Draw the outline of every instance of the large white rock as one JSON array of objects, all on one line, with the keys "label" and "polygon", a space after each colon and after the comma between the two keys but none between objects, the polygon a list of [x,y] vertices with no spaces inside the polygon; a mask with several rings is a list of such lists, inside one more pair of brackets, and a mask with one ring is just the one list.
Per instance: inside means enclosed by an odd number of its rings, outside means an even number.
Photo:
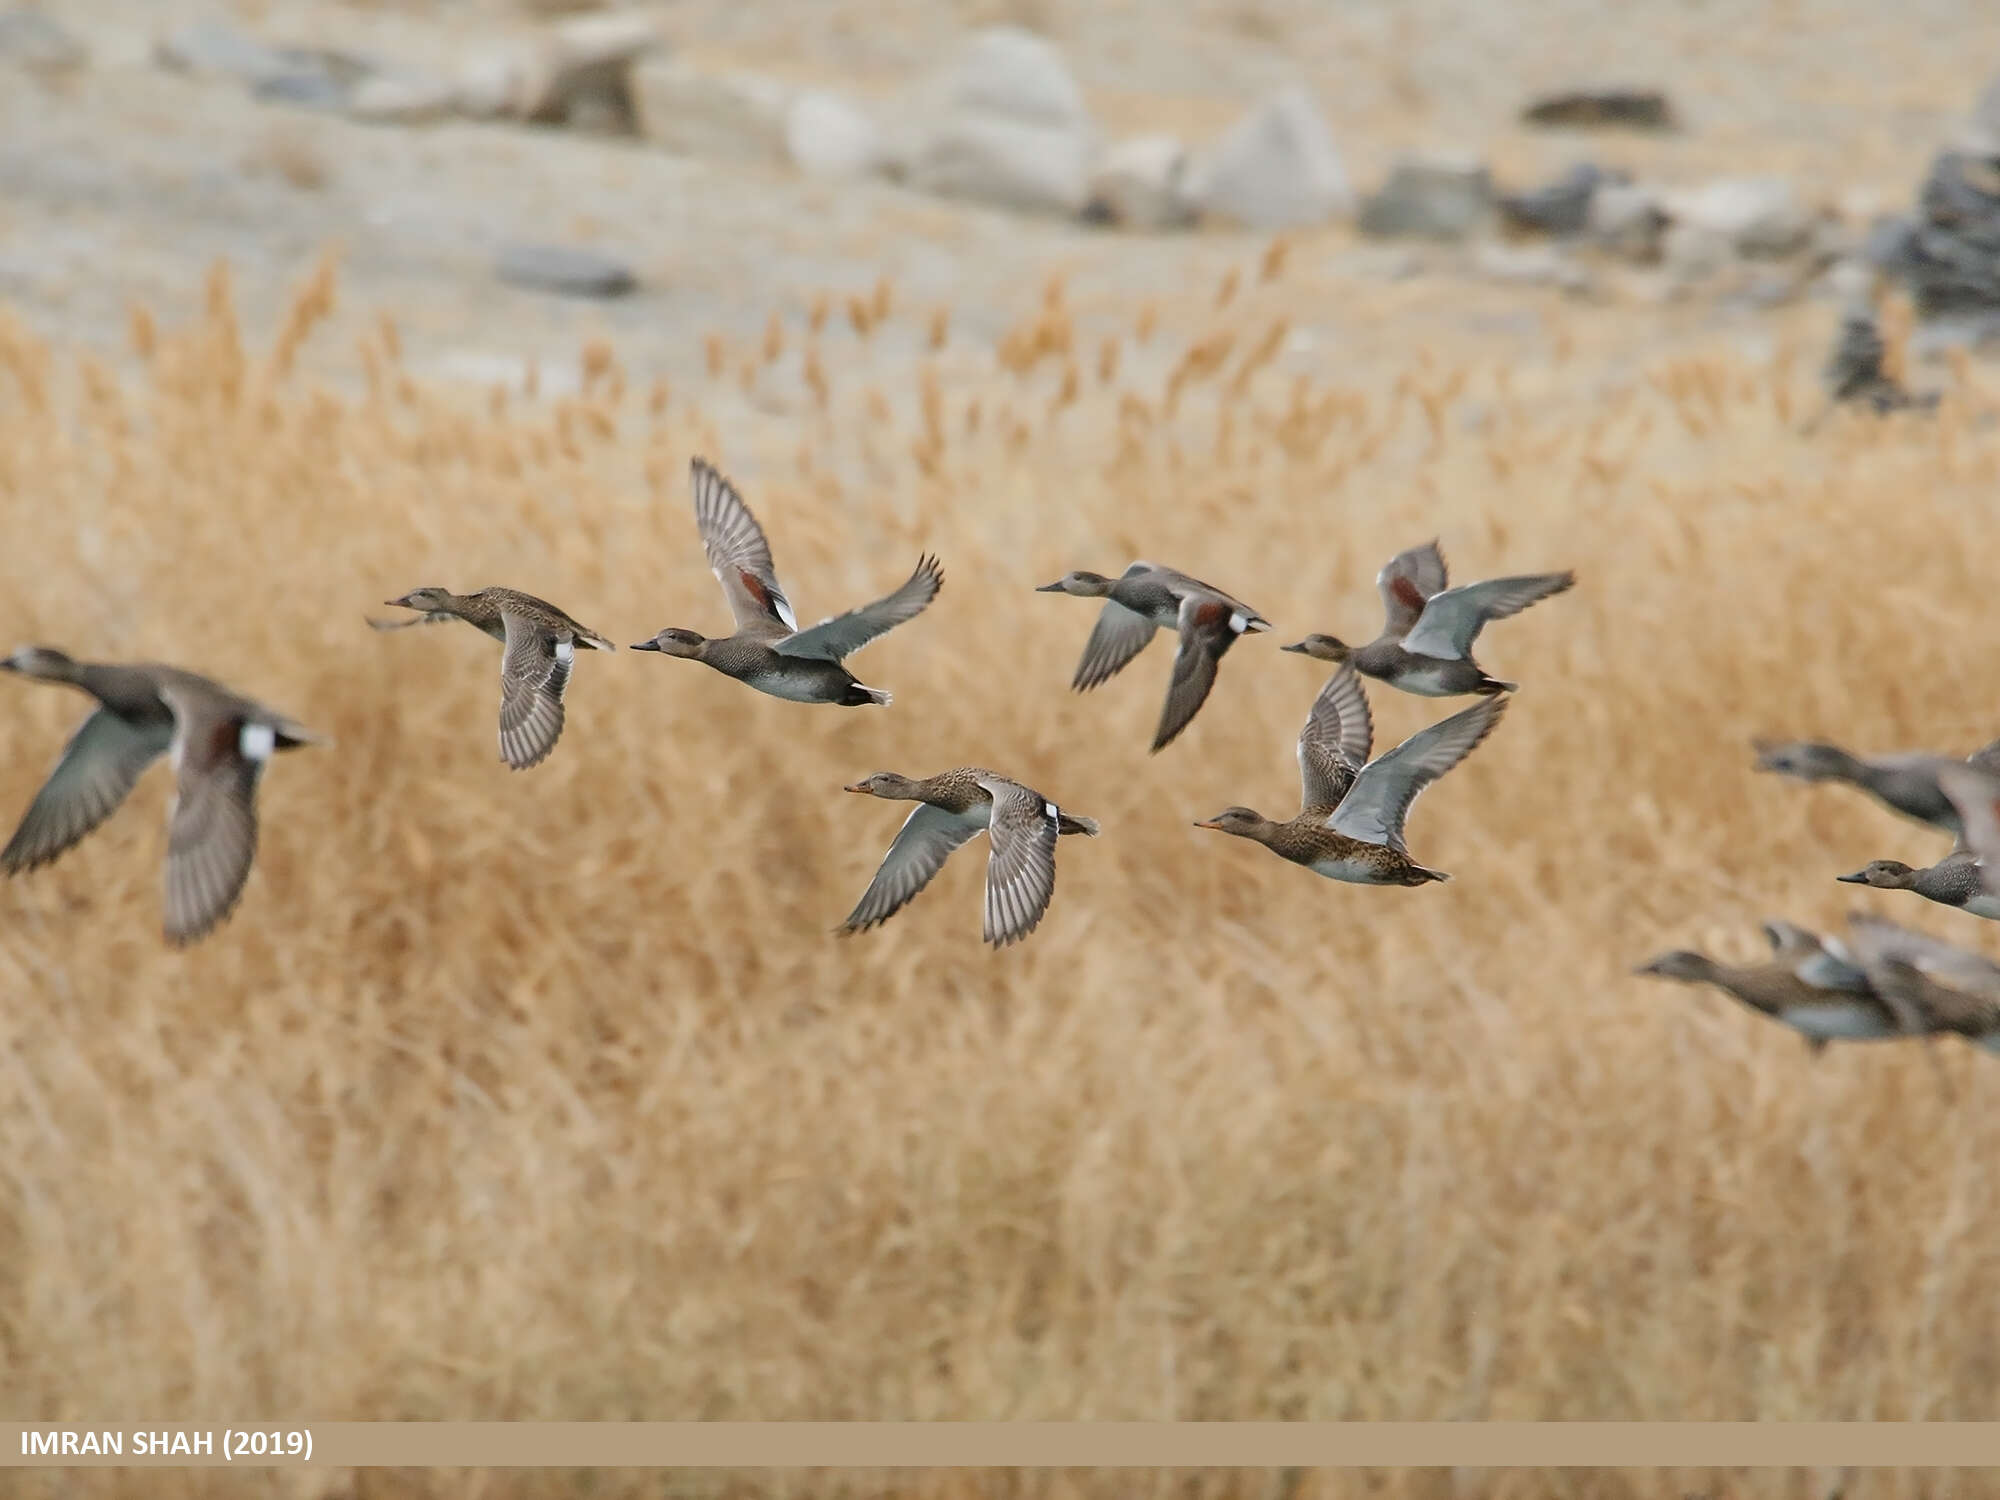
[{"label": "large white rock", "polygon": [[1814,217],[1789,181],[1775,178],[1721,179],[1668,197],[1664,207],[1675,224],[1689,230],[1689,237],[1706,236],[1726,244],[1737,254],[1749,256],[1781,256],[1802,248],[1811,235]]},{"label": "large white rock", "polygon": [[1088,211],[1093,218],[1124,227],[1139,229],[1181,228],[1193,222],[1197,212],[1185,189],[1190,156],[1184,143],[1172,135],[1154,134],[1119,141],[1104,152],[1091,177]]},{"label": "large white rock", "polygon": [[786,151],[793,165],[808,175],[828,177],[855,177],[883,170],[888,156],[882,134],[870,116],[841,94],[821,89],[809,89],[792,98],[784,122]]},{"label": "large white rock", "polygon": [[976,34],[964,51],[921,93],[904,144],[896,153],[903,178],[914,189],[1031,211],[1080,212],[1087,201],[1098,136],[1076,82],[1057,49],[1042,38],[1016,27],[994,27]]},{"label": "large white rock", "polygon": [[1255,107],[1202,156],[1191,175],[1191,196],[1203,212],[1254,229],[1272,230],[1323,223],[1352,213],[1355,195],[1327,125],[1306,89],[1295,85],[1279,91]]},{"label": "large white rock", "polygon": [[651,142],[681,154],[729,160],[787,161],[787,123],[794,91],[783,82],[751,72],[706,72],[678,57],[642,60],[633,70],[632,79],[640,133]]}]

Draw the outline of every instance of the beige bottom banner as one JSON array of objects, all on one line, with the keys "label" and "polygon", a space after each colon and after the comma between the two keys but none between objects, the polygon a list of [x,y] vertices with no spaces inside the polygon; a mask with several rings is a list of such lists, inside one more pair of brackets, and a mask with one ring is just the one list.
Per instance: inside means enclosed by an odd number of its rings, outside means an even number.
[{"label": "beige bottom banner", "polygon": [[2000,1423],[1074,1423],[388,1423],[102,1425],[0,1424],[0,1466],[239,1466],[851,1468],[932,1467],[1382,1467],[2000,1467]]}]

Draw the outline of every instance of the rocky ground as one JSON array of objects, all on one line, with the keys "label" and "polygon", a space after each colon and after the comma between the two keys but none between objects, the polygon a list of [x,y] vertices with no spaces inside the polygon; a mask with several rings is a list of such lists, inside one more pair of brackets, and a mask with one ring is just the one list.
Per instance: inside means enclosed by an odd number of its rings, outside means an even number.
[{"label": "rocky ground", "polygon": [[[261,337],[322,252],[337,247],[346,328],[392,313],[414,370],[483,382],[509,378],[531,359],[558,385],[585,339],[607,332],[634,373],[700,381],[707,333],[755,337],[773,314],[799,318],[822,291],[865,292],[887,277],[899,299],[951,305],[955,340],[988,345],[1056,271],[1083,318],[1211,284],[1289,226],[1297,300],[1292,358],[1396,368],[1416,345],[1535,346],[1559,332],[1626,364],[1717,334],[1822,355],[1866,277],[1862,253],[1881,215],[1909,212],[1935,152],[1959,139],[2000,49],[2000,24],[1970,3],[1691,3],[1650,5],[1639,23],[1586,0],[1438,0],[1329,7],[1289,0],[813,4],[704,0],[603,9],[544,0],[64,0],[0,19],[0,297],[39,331],[117,353],[132,304],[190,310],[209,263],[228,258],[247,327]],[[1677,125],[1663,131],[1532,126],[1521,113],[1537,96],[1612,83],[1662,91]],[[1582,162],[1609,180],[1567,238],[1495,213],[1492,198],[1553,185]],[[989,25],[1045,36],[1056,79],[1034,75],[976,121],[992,56],[966,50]],[[615,53],[567,106],[549,50],[582,33]],[[599,257],[579,271],[604,297],[531,285],[562,249]],[[1232,130],[1277,152],[1217,186]],[[353,373],[353,340],[335,333],[306,356],[329,376]],[[269,61],[275,47],[330,49],[334,57]],[[1163,226],[1102,222],[1116,210]]]}]

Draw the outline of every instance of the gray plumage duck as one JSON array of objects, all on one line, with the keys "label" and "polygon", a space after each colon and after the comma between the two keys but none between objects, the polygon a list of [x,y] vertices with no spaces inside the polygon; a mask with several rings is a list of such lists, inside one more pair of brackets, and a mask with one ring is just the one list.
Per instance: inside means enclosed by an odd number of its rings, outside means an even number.
[{"label": "gray plumage duck", "polygon": [[1378,574],[1377,585],[1385,607],[1384,631],[1373,641],[1356,648],[1331,635],[1316,633],[1281,649],[1336,663],[1351,661],[1361,673],[1411,694],[1432,698],[1516,691],[1518,684],[1493,678],[1473,659],[1472,645],[1488,622],[1517,615],[1531,605],[1572,588],[1576,577],[1572,571],[1505,577],[1449,588],[1446,564],[1436,539],[1397,555]]},{"label": "gray plumage duck", "polygon": [[1039,926],[1053,896],[1056,840],[1063,835],[1097,836],[1100,827],[1094,820],[1067,812],[1032,788],[983,768],[967,766],[919,779],[881,771],[845,787],[847,792],[919,804],[905,820],[869,886],[839,931],[844,935],[864,931],[887,920],[917,895],[934,877],[954,851],[984,829],[989,839],[983,927],[983,940],[997,948],[1019,941]]},{"label": "gray plumage duck", "polygon": [[1791,922],[1769,921],[1763,930],[1773,952],[1764,962],[1746,965],[1728,964],[1694,950],[1681,949],[1660,954],[1634,971],[1638,975],[1719,989],[1749,1009],[1783,1025],[1802,1036],[1815,1055],[1830,1042],[1889,1039],[1909,1034],[1890,1005],[1876,990],[1852,953],[1842,944]]},{"label": "gray plumage duck", "polygon": [[1509,699],[1492,696],[1417,733],[1371,762],[1372,720],[1353,663],[1347,663],[1327,682],[1313,704],[1296,746],[1302,783],[1302,811],[1289,821],[1277,822],[1247,807],[1233,806],[1195,826],[1251,839],[1285,859],[1331,879],[1357,884],[1412,886],[1450,879],[1448,874],[1417,864],[1404,842],[1404,824],[1412,804],[1423,789],[1463,761],[1496,727]]},{"label": "gray plumage duck", "polygon": [[708,561],[725,594],[738,628],[729,637],[709,638],[689,629],[670,627],[631,648],[698,661],[761,692],[790,701],[844,706],[889,705],[893,694],[861,684],[843,665],[844,659],[889,630],[918,616],[938,594],[944,580],[940,563],[926,553],[902,587],[880,599],[800,631],[792,605],[778,581],[769,544],[762,529],[732,483],[699,456],[690,463],[695,515]]},{"label": "gray plumage duck", "polygon": [[392,630],[456,619],[466,622],[503,645],[498,739],[500,756],[511,769],[524,770],[540,764],[553,750],[565,726],[565,698],[577,647],[615,652],[616,647],[608,638],[582,625],[552,603],[517,590],[492,586],[462,596],[440,587],[425,587],[386,603],[418,611],[415,617],[392,621],[368,620],[376,630]]},{"label": "gray plumage duck", "polygon": [[1968,766],[1987,773],[2000,773],[2000,739],[1974,752],[1963,760],[1931,752],[1903,752],[1863,757],[1828,743],[1805,741],[1777,742],[1760,739],[1752,743],[1757,755],[1755,769],[1811,783],[1829,781],[1844,782],[1861,789],[1890,810],[1953,835],[1956,849],[1965,847],[1960,814],[1940,785],[1939,771],[1956,766]]},{"label": "gray plumage duck", "polygon": [[1176,570],[1141,560],[1133,562],[1118,579],[1080,569],[1036,590],[1107,600],[1086,644],[1071,685],[1076,692],[1093,689],[1120,671],[1149,644],[1158,628],[1175,630],[1178,644],[1164,706],[1151,749],[1155,754],[1179,736],[1205,701],[1214,684],[1220,660],[1241,635],[1270,630],[1271,623],[1252,608],[1208,584]]},{"label": "gray plumage duck", "polygon": [[176,771],[165,868],[163,935],[176,946],[191,944],[215,930],[236,908],[253,863],[258,839],[256,792],[265,766],[277,752],[328,742],[282,715],[195,672],[155,663],[119,664],[80,662],[49,646],[23,646],[0,661],[0,669],[37,680],[68,685],[91,695],[98,704],[73,733],[0,856],[0,869],[13,876],[57,860],[108,819],[127,798],[142,773],[164,753]]}]

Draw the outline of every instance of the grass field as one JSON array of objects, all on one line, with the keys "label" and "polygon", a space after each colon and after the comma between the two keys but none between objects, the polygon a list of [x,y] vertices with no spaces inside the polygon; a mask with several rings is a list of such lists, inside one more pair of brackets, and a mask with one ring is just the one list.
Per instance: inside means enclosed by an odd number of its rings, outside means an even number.
[{"label": "grass field", "polygon": [[[1976,920],[1831,879],[1877,855],[1928,862],[1939,842],[1852,794],[1752,775],[1754,734],[1823,735],[1866,749],[1977,746],[2000,732],[1986,641],[2000,528],[1992,394],[1962,369],[1936,421],[1837,416],[1809,440],[1817,352],[1680,358],[1623,381],[1561,342],[1517,364],[1416,353],[1393,382],[1296,374],[1283,348],[1287,271],[1275,255],[1220,293],[1095,328],[1052,285],[995,357],[890,295],[774,323],[763,345],[713,348],[715,379],[764,403],[763,442],[722,444],[701,392],[628,377],[611,348],[586,351],[583,395],[468,398],[403,376],[391,324],[371,337],[367,390],[324,390],[290,368],[338,289],[316,278],[275,340],[238,333],[225,271],[191,307],[134,314],[137,380],[0,331],[0,636],[208,670],[338,741],[279,760],[264,783],[260,860],[232,924],[185,954],[158,938],[166,772],[56,868],[8,885],[0,969],[0,1405],[26,1419],[1424,1419],[1990,1419],[2000,1367],[1993,1061],[1946,1045],[1953,1103],[1911,1047],[1806,1048],[1719,997],[1629,976],[1662,946],[1750,954],[1765,914],[1830,925],[1854,903],[1977,945]],[[1436,534],[1459,579],[1574,566],[1576,589],[1486,633],[1482,660],[1524,686],[1492,739],[1416,804],[1411,850],[1455,880],[1412,891],[1342,887],[1190,824],[1236,801],[1289,817],[1299,793],[1292,740],[1326,669],[1275,647],[1312,629],[1368,638],[1382,560]],[[497,648],[461,626],[376,636],[362,616],[416,585],[526,587],[621,641],[728,622],[693,529],[685,470],[698,451],[733,473],[763,520],[802,620],[875,596],[935,549],[948,579],[935,606],[851,663],[897,699],[885,712],[794,706],[658,656],[582,656],[554,758],[522,775],[496,759]],[[1064,840],[1051,915],[1022,947],[979,945],[980,844],[883,930],[834,939],[901,818],[839,787],[877,768],[922,774],[967,760],[996,766],[1103,823],[1102,838]],[[1096,606],[1032,591],[1072,566],[1114,572],[1139,555],[1197,571],[1279,622],[1233,651],[1189,733],[1148,757],[1169,659],[1161,644],[1092,695],[1066,689]],[[1798,1477],[1309,1475],[1292,1495],[1807,1495]],[[6,682],[0,817],[18,817],[83,705],[66,691]],[[1287,1494],[1264,1477],[1000,1476],[987,1494]],[[555,1477],[360,1474],[341,1493],[546,1494]],[[1372,690],[1378,750],[1456,707]],[[1978,1493],[1974,1477],[1866,1475],[1852,1496]],[[944,1475],[855,1480],[855,1493],[970,1494]],[[867,353],[891,334],[936,350],[895,368]],[[37,1492],[81,1495],[132,1481],[68,1474]],[[600,1476],[587,1493],[660,1493],[657,1478]],[[146,1477],[145,1493],[211,1494],[195,1474]]]}]

